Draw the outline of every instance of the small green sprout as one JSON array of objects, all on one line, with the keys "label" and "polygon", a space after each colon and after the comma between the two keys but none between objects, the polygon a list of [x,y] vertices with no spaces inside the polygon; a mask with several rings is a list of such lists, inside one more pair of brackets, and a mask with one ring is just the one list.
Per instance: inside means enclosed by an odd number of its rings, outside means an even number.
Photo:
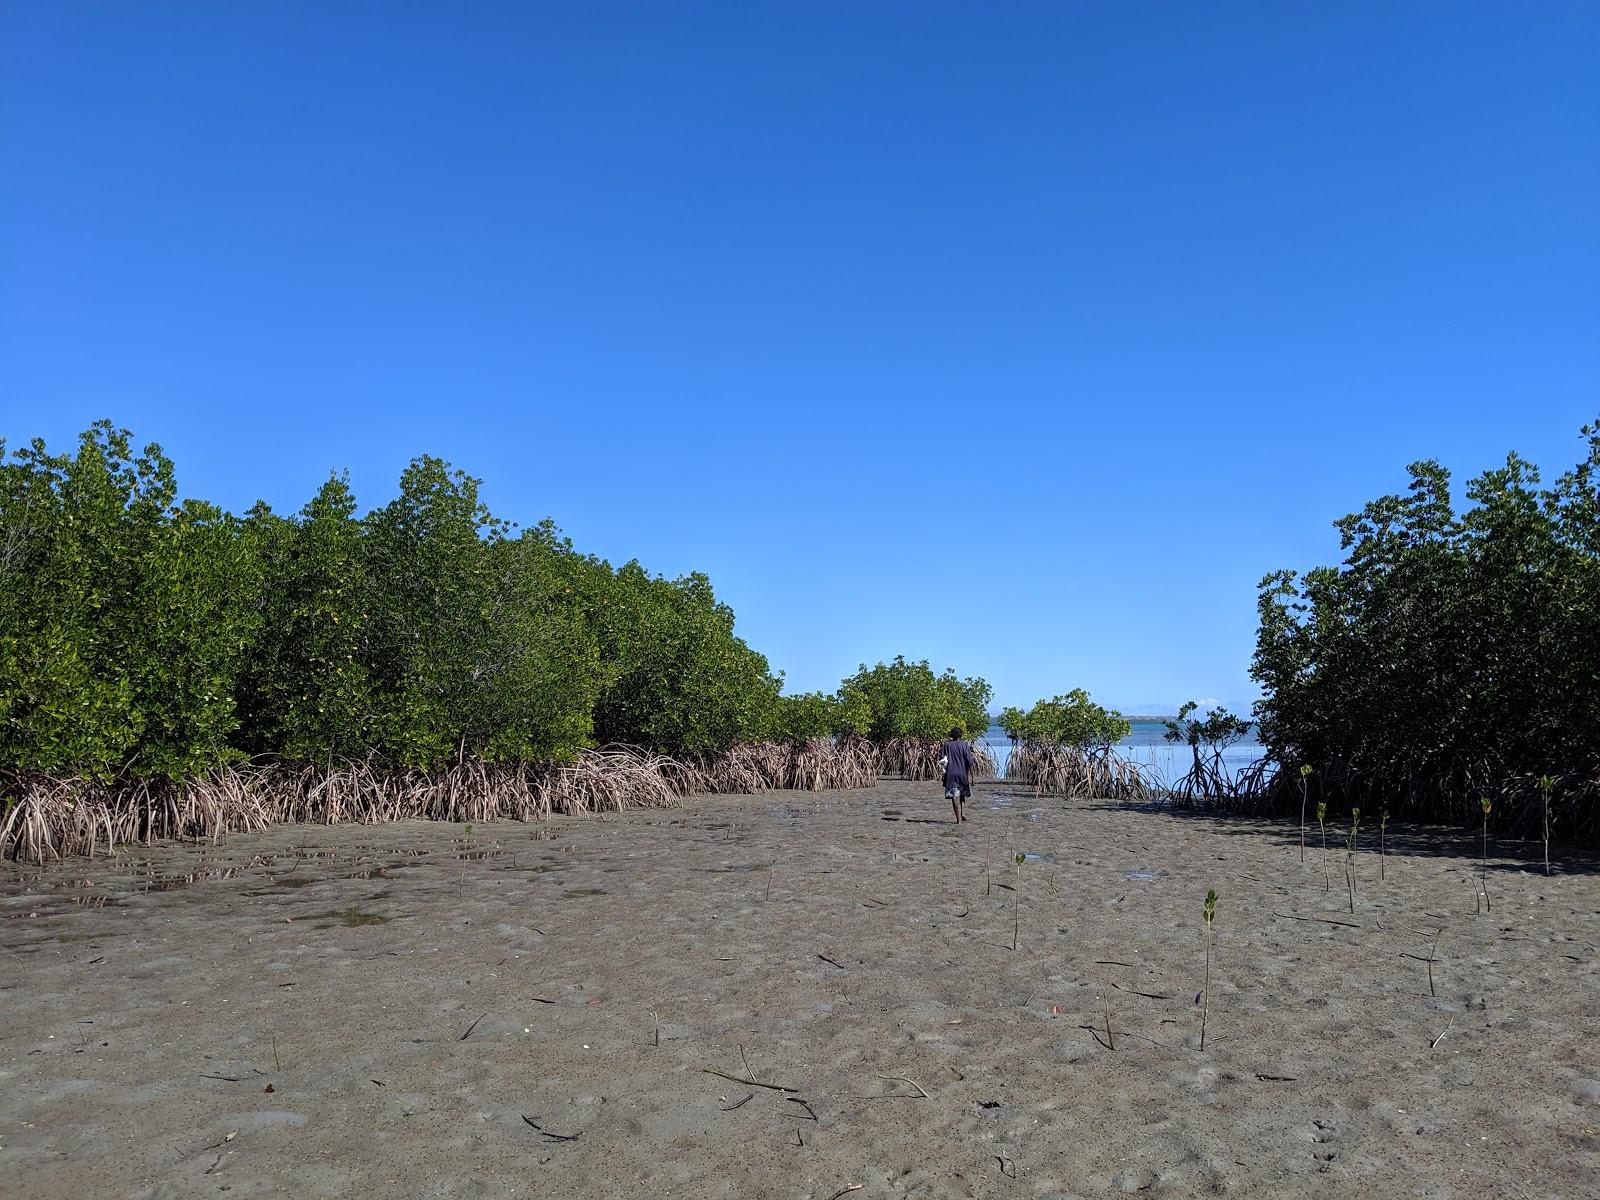
[{"label": "small green sprout", "polygon": [[1200,1040],[1200,1050],[1204,1051],[1209,1005],[1209,969],[1212,928],[1217,897],[1216,889],[1210,889],[1205,897],[1203,914],[1205,935],[1204,939],[1205,951],[1204,983],[1202,993],[1202,1026]]},{"label": "small green sprout", "polygon": [[1554,778],[1548,775],[1542,775],[1539,781],[1542,803],[1544,866],[1547,877],[1551,874],[1549,858],[1549,804],[1550,794],[1556,782]]},{"label": "small green sprout", "polygon": [[1325,823],[1326,811],[1326,802],[1318,801],[1316,813],[1321,833],[1323,849],[1323,859],[1325,875],[1325,891],[1331,891],[1331,882],[1327,860],[1327,840]]},{"label": "small green sprout", "polygon": [[1307,787],[1308,780],[1313,771],[1311,764],[1302,764],[1299,770],[1302,801],[1300,832],[1301,864],[1305,863],[1306,819]]},{"label": "small green sprout", "polygon": [[1014,912],[1014,931],[1013,950],[1015,951],[1019,948],[1020,940],[1020,873],[1021,867],[1025,860],[1025,854],[1018,852],[1012,856],[1015,867]]}]

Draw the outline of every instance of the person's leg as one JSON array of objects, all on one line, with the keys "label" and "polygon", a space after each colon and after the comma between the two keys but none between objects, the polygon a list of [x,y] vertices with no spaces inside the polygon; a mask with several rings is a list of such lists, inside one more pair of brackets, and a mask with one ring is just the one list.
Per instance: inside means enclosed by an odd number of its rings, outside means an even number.
[{"label": "person's leg", "polygon": [[960,823],[964,818],[961,801],[961,794],[959,788],[952,788],[947,790],[947,799],[951,800],[954,816],[954,823]]},{"label": "person's leg", "polygon": [[970,788],[960,788],[958,792],[957,804],[958,808],[958,822],[964,822],[968,820],[965,810],[965,802],[970,796]]}]

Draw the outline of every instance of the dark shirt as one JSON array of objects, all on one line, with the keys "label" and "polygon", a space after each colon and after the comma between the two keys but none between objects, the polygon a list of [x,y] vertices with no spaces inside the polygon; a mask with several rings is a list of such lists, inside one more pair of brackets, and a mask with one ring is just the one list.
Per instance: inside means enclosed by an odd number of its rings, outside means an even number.
[{"label": "dark shirt", "polygon": [[944,785],[948,787],[955,785],[971,786],[971,776],[975,768],[975,757],[970,745],[965,740],[950,740],[943,743],[941,753],[948,759],[944,774]]}]

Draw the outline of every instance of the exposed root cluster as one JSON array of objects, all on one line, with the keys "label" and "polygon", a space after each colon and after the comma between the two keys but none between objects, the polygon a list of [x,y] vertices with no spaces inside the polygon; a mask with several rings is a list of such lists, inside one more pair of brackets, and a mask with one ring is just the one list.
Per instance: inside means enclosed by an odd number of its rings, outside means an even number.
[{"label": "exposed root cluster", "polygon": [[1052,743],[1021,742],[1014,749],[1008,762],[1007,779],[1032,786],[1036,795],[1043,794],[1129,800],[1147,800],[1158,794],[1159,789],[1145,776],[1140,767],[1119,755],[1110,747],[1085,749]]},{"label": "exposed root cluster", "polygon": [[[894,737],[879,744],[880,768],[883,773],[901,776],[909,780],[918,781],[939,779],[942,773],[938,762],[942,752],[942,738]],[[996,763],[988,748],[981,743],[973,742],[972,746],[976,760],[976,781],[997,779]]]},{"label": "exposed root cluster", "polygon": [[74,855],[93,855],[120,845],[174,838],[215,839],[226,833],[263,829],[279,823],[374,823],[411,819],[474,822],[517,820],[673,806],[681,796],[710,792],[762,792],[775,789],[819,790],[873,786],[878,776],[877,750],[865,741],[817,739],[806,743],[746,745],[700,761],[685,761],[621,746],[585,751],[570,763],[534,766],[469,761],[439,772],[388,771],[364,762],[328,770],[312,766],[236,765],[184,783],[143,782],[119,787],[40,775],[0,777],[0,855],[37,863]]}]

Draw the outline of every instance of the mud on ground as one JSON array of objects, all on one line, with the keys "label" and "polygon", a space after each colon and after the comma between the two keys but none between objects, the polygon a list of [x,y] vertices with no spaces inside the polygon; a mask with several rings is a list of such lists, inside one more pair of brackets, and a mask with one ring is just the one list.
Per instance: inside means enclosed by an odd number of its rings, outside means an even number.
[{"label": "mud on ground", "polygon": [[[288,827],[200,847],[161,847],[45,869],[0,868],[0,1194],[35,1197],[797,1197],[1000,1197],[1146,1195],[1586,1196],[1600,1194],[1600,876],[1589,861],[1555,877],[1491,844],[1488,912],[1481,911],[1475,841],[1435,830],[1407,833],[1383,862],[1363,830],[1352,915],[1337,838],[1324,866],[1317,835],[1302,866],[1297,828],[1169,816],[986,787],[958,831],[934,785],[886,782],[873,790],[697,799],[683,809],[539,824]],[[1218,890],[1205,1049],[1200,1049],[1204,893]]]}]

